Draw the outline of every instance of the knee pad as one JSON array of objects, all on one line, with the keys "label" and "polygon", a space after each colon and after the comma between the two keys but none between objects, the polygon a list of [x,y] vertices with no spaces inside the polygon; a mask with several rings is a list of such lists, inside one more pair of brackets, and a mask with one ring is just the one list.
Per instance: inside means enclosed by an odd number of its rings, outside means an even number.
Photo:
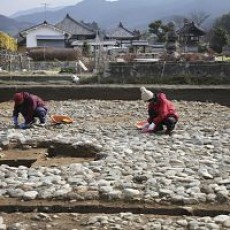
[{"label": "knee pad", "polygon": [[169,116],[171,117],[168,117],[167,121],[172,124],[176,124],[177,123],[177,119],[175,117]]},{"label": "knee pad", "polygon": [[177,122],[177,119],[174,117],[168,117],[165,122],[164,122],[167,127],[167,131],[172,131],[174,129]]}]

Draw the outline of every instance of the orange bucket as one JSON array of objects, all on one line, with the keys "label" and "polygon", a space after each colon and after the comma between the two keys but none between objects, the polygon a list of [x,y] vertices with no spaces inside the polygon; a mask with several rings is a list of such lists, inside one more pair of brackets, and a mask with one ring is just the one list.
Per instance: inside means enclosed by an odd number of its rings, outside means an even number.
[{"label": "orange bucket", "polygon": [[71,118],[67,115],[51,115],[52,122],[57,124],[64,123],[72,123],[74,122],[72,118]]},{"label": "orange bucket", "polygon": [[148,121],[144,120],[146,121],[140,121],[136,122],[135,126],[139,129],[141,129],[144,125],[148,123]]}]

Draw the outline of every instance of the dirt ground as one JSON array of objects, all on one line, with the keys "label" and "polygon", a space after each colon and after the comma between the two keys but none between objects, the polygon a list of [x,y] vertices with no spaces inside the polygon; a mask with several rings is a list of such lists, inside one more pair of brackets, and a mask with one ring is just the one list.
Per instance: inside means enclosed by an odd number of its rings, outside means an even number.
[{"label": "dirt ground", "polygon": [[[14,223],[20,223],[21,226],[27,226],[27,228],[11,228],[14,229],[24,229],[37,230],[39,229],[44,230],[48,229],[55,230],[70,230],[93,229],[115,229],[132,230],[143,229],[142,226],[150,222],[154,219],[167,219],[167,216],[146,215],[142,215],[140,218],[138,215],[136,219],[141,219],[142,223],[140,225],[138,229],[137,226],[133,226],[133,222],[125,221],[128,223],[119,228],[115,227],[116,223],[112,224],[103,224],[98,221],[98,225],[94,224],[95,225],[89,224],[89,219],[95,216],[96,217],[100,216],[100,214],[91,214],[91,215],[75,213],[62,213],[56,214],[34,213],[17,213],[15,214],[4,214],[2,215],[4,219],[4,223],[8,226],[12,225]],[[171,217],[175,220],[179,217]],[[101,215],[106,216],[105,213]]]},{"label": "dirt ground", "polygon": [[1,164],[8,161],[8,164],[14,166],[14,165],[18,165],[17,161],[22,163],[21,164],[23,165],[23,161],[26,166],[26,163],[30,164],[30,161],[35,161],[31,164],[31,168],[39,166],[50,167],[58,166],[62,165],[63,166],[67,165],[71,163],[76,163],[95,160],[94,159],[94,158],[71,157],[65,156],[66,157],[61,156],[49,157],[47,155],[47,149],[35,148],[36,149],[31,148],[31,149],[24,150],[20,149],[15,149],[5,150],[1,151],[0,160],[0,164]]}]

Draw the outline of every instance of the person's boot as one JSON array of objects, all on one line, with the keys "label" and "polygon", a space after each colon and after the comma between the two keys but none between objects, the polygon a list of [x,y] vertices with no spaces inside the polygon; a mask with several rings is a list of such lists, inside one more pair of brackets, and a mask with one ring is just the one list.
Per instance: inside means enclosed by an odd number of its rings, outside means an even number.
[{"label": "person's boot", "polygon": [[154,130],[154,132],[162,132],[164,129],[163,125],[161,124],[157,126]]},{"label": "person's boot", "polygon": [[171,136],[175,127],[175,124],[169,124],[171,125],[167,126],[167,129],[165,133],[166,134],[170,136]]}]

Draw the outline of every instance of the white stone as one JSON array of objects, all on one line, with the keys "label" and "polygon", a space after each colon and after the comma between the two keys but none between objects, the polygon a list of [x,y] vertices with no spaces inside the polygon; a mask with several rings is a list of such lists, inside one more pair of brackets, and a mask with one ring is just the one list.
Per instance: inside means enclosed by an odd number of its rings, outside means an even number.
[{"label": "white stone", "polygon": [[126,189],[124,189],[124,193],[125,197],[130,198],[132,198],[138,196],[140,194],[139,190],[128,188]]},{"label": "white stone", "polygon": [[36,198],[38,194],[38,192],[36,191],[28,191],[23,194],[23,199],[26,200],[31,200],[36,199]]},{"label": "white stone", "polygon": [[186,227],[188,224],[187,220],[183,219],[178,220],[176,221],[178,225],[182,225],[180,226]]},{"label": "white stone", "polygon": [[222,223],[226,221],[230,221],[230,216],[226,215],[219,215],[215,217],[214,216],[214,221],[217,223]]}]

